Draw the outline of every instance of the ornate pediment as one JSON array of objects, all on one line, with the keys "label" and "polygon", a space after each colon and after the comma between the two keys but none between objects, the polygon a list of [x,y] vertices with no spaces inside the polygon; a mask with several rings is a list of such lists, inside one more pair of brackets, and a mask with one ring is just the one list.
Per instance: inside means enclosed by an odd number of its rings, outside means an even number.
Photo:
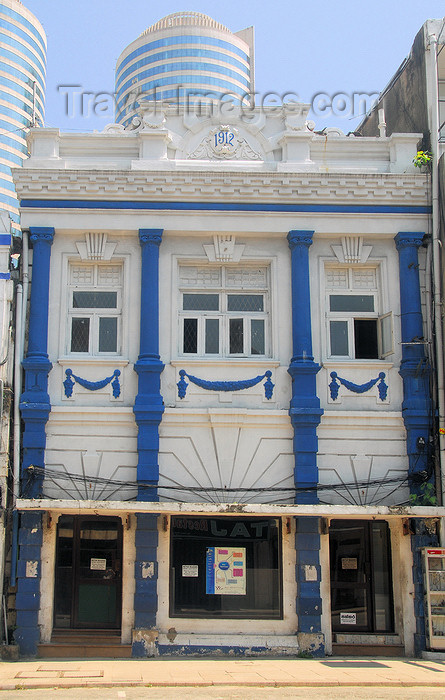
[{"label": "ornate pediment", "polygon": [[210,160],[262,160],[261,155],[252,148],[244,137],[242,137],[237,129],[227,125],[221,125],[213,129],[204,138],[196,149],[189,154],[189,159]]}]

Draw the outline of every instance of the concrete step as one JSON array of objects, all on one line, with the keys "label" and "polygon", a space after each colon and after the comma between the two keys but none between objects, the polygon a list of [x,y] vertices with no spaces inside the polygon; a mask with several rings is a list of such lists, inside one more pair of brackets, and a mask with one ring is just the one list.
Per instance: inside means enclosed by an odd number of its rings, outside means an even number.
[{"label": "concrete step", "polygon": [[340,656],[372,656],[405,657],[405,650],[403,644],[387,644],[357,643],[334,643],[332,645],[332,654]]},{"label": "concrete step", "polygon": [[50,643],[38,644],[38,657],[43,658],[68,658],[72,659],[93,658],[115,658],[119,659],[126,658],[131,658],[132,648],[131,644],[96,644],[74,643]]},{"label": "concrete step", "polygon": [[83,630],[62,629],[53,631],[50,643],[38,644],[38,655],[42,658],[131,658],[131,644],[121,644],[121,630]]}]

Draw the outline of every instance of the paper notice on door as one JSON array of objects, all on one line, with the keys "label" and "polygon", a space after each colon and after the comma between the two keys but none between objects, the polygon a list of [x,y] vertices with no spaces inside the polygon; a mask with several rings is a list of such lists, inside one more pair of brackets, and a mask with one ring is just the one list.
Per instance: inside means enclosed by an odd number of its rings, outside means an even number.
[{"label": "paper notice on door", "polygon": [[106,566],[106,559],[98,558],[91,558],[90,563],[90,570],[98,570],[105,571],[107,567]]},{"label": "paper notice on door", "polygon": [[356,613],[340,613],[340,624],[345,625],[355,625],[357,624]]},{"label": "paper notice on door", "polygon": [[358,566],[357,558],[342,558],[341,561],[343,570],[357,570]]},{"label": "paper notice on door", "polygon": [[198,565],[182,565],[182,577],[198,577],[199,573],[198,572]]}]

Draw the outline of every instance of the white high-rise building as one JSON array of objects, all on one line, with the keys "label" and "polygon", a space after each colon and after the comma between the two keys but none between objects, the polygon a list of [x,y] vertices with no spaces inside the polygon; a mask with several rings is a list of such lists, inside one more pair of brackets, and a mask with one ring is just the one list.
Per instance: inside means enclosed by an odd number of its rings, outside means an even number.
[{"label": "white high-rise building", "polygon": [[116,122],[127,125],[134,115],[140,101],[168,101],[175,104],[186,104],[206,97],[213,100],[230,99],[235,102],[247,101],[254,88],[254,73],[253,26],[234,34],[222,24],[203,14],[195,12],[180,12],[165,17],[147,29],[123,51],[117,62],[116,73]]},{"label": "white high-rise building", "polygon": [[20,166],[27,155],[26,132],[30,126],[43,125],[46,64],[46,34],[41,24],[31,12],[18,0],[0,0],[0,208],[8,213],[14,228],[18,228],[19,220],[18,205],[10,168]]}]

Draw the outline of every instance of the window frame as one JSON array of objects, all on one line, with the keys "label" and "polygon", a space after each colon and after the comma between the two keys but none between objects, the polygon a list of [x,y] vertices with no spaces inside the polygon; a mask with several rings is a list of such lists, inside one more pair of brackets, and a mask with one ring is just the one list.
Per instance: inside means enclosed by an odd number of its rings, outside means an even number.
[{"label": "window frame", "polygon": [[[124,289],[124,260],[98,261],[90,261],[69,259],[67,269],[67,321],[65,354],[70,357],[85,358],[95,357],[100,358],[121,356],[122,352],[123,332],[123,321],[122,316]],[[116,307],[74,307],[74,294],[76,292],[116,292]],[[101,318],[116,318],[116,350],[100,351],[100,322]],[[88,351],[72,350],[73,319],[90,319],[88,338]],[[104,284],[99,284],[98,273],[100,267],[118,267],[120,271],[120,284],[118,288],[114,283]],[[75,283],[71,281],[71,274],[74,267],[92,268],[93,272],[93,284],[88,284]]]},{"label": "window frame", "polygon": [[[351,361],[358,362],[365,361],[370,362],[385,359],[394,352],[394,324],[392,311],[380,312],[383,306],[384,292],[382,281],[382,262],[372,262],[363,265],[339,264],[333,264],[326,260],[322,264],[322,271],[324,287],[325,311],[325,326],[324,335],[326,339],[326,359],[336,361]],[[355,340],[355,321],[374,320],[376,325],[376,356],[368,358],[356,357]],[[330,311],[331,296],[350,296],[373,297],[374,301],[374,311]],[[347,333],[348,353],[341,355],[331,353],[332,343],[331,324],[334,321],[346,322],[347,326]],[[352,280],[353,270],[375,270],[375,288],[354,288]],[[328,270],[346,270],[348,277],[348,287],[329,287],[327,283],[327,274]],[[389,318],[389,328],[387,334],[385,330],[385,321],[387,323]]]},{"label": "window frame", "polygon": [[[229,264],[206,265],[203,261],[194,263],[178,260],[177,276],[178,280],[178,341],[177,349],[178,357],[186,359],[217,360],[244,359],[257,359],[262,360],[271,358],[271,262],[252,263],[239,265],[235,263]],[[246,268],[259,268],[265,270],[266,280],[265,286],[259,287],[252,287],[244,285],[229,287],[225,284],[226,271],[237,267]],[[199,284],[187,286],[181,283],[181,268],[194,267],[221,270],[219,285],[209,286]],[[218,296],[218,310],[183,310],[183,300],[185,294],[189,295],[196,294],[214,294]],[[228,311],[228,300],[230,295],[261,296],[263,301],[263,311]],[[238,353],[230,353],[230,319],[243,319],[243,351]],[[184,352],[184,319],[197,319],[197,352]],[[206,320],[219,320],[219,332],[218,353],[209,353],[205,352],[206,334]],[[255,319],[263,321],[264,347],[264,353],[252,353],[252,323]]]}]

